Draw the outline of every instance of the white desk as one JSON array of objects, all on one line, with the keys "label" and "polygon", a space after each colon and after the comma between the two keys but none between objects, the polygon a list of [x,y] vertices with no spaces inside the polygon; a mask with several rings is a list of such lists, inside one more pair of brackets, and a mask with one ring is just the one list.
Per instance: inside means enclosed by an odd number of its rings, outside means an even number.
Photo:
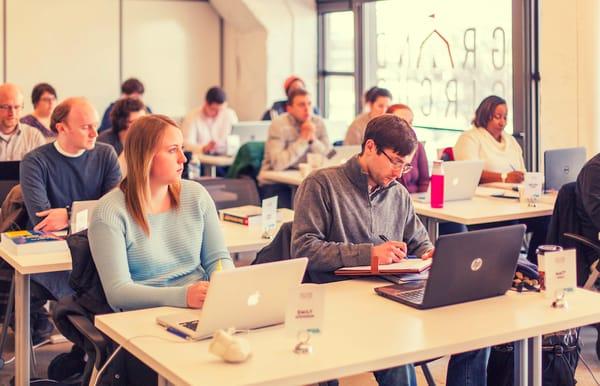
[{"label": "white desk", "polygon": [[521,204],[517,199],[497,198],[487,196],[477,194],[470,200],[452,201],[444,203],[444,208],[435,209],[431,207],[430,203],[419,202],[418,200],[413,200],[415,211],[421,218],[426,226],[431,240],[436,240],[438,235],[438,226],[440,221],[450,221],[466,225],[470,225],[504,221],[524,219],[552,215],[553,209],[553,202],[545,199],[541,202],[537,203],[535,207],[530,207],[525,204]]},{"label": "white desk", "polygon": [[278,183],[287,184],[291,186],[299,186],[304,179],[301,175],[299,170],[287,170],[283,171],[265,171],[261,173],[261,177],[271,182]]},{"label": "white desk", "polygon": [[[272,239],[268,239],[262,238],[262,225],[251,226],[247,226],[226,221],[220,221],[221,227],[223,231],[226,245],[230,253],[251,252],[255,252],[270,243]],[[286,209],[282,209],[283,215],[282,221],[277,223],[277,227],[275,233],[279,230],[283,222],[293,221],[294,213],[292,210]]]},{"label": "white desk", "polygon": [[[309,384],[321,381],[404,364],[507,342],[534,338],[535,385],[541,385],[541,334],[593,323],[600,321],[600,294],[578,289],[568,299],[570,307],[566,309],[553,309],[540,294],[511,292],[506,296],[425,311],[419,311],[378,296],[371,289],[384,283],[371,280],[351,280],[326,285],[326,309],[323,333],[313,339],[314,353],[310,355],[296,355],[292,351],[295,341],[279,326],[252,332],[248,336],[254,355],[244,364],[228,365],[208,352],[209,341],[186,342],[167,332],[156,324],[155,317],[177,310],[167,307],[97,316],[94,323],[103,332],[156,371],[159,375],[159,385],[170,383],[177,385],[286,385]],[[517,374],[521,374],[522,385],[527,383],[527,369],[517,362]]]},{"label": "white desk", "polygon": [[25,256],[15,256],[0,248],[0,255],[15,271],[15,374],[15,385],[29,385],[30,373],[30,275],[37,273],[63,271],[71,269],[71,257],[69,252],[57,254],[44,254]]},{"label": "white desk", "polygon": [[233,165],[234,157],[222,155],[210,155],[202,153],[199,153],[194,155],[196,156],[204,170],[203,175],[207,175],[212,177],[216,177],[216,167],[219,166],[223,167]]}]

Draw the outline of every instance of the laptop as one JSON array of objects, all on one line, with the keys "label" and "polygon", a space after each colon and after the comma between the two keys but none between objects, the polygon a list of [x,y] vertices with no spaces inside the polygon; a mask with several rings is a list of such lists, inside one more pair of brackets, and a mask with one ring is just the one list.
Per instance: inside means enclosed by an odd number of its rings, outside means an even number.
[{"label": "laptop", "polygon": [[340,165],[344,163],[354,156],[361,152],[361,146],[350,146],[347,145],[343,146],[336,146],[327,154],[324,162],[324,166],[335,166]]},{"label": "laptop", "polygon": [[[483,169],[484,162],[480,160],[465,160],[463,161],[449,161],[443,163],[444,177],[444,201],[470,200],[473,197],[480,180]],[[420,202],[430,202],[430,190],[426,192],[413,194],[414,199]]]},{"label": "laptop", "polygon": [[85,201],[74,201],[71,208],[70,229],[70,233],[72,234],[88,229],[91,220],[91,216],[93,211],[97,205],[98,200],[89,200]]},{"label": "laptop", "polygon": [[577,176],[584,165],[586,161],[586,149],[583,147],[577,147],[575,148],[569,148],[550,150],[544,151],[544,168],[545,190],[554,190],[558,191],[564,184],[576,181]]},{"label": "laptop", "polygon": [[514,276],[526,225],[520,224],[511,226],[492,228],[478,231],[466,232],[442,236],[436,241],[436,248],[428,278],[427,280],[396,284],[375,288],[377,294],[415,308],[426,309],[444,306],[503,295],[510,288]]},{"label": "laptop", "polygon": [[284,323],[290,289],[300,286],[308,262],[308,258],[296,258],[277,262],[254,265],[213,273],[202,310],[191,310],[157,317],[157,323],[165,327],[171,332],[191,340],[199,340],[211,337],[216,330],[232,328],[239,330],[253,329]]},{"label": "laptop", "polygon": [[239,144],[240,146],[248,142],[259,141],[263,142],[267,140],[269,127],[271,123],[270,121],[246,121],[244,122],[239,122],[232,125],[231,135],[237,135],[240,139]]}]

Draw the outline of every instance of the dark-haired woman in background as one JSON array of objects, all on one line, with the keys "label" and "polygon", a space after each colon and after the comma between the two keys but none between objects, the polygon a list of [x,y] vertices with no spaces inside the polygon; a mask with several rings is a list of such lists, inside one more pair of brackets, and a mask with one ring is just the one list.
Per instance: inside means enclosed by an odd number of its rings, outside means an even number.
[{"label": "dark-haired woman in background", "polygon": [[[457,160],[480,160],[484,161],[483,171],[479,183],[502,182],[518,184],[524,181],[525,166],[521,148],[515,138],[504,130],[507,122],[508,114],[507,103],[503,98],[492,95],[485,98],[480,104],[475,113],[475,117],[472,122],[473,127],[461,134],[454,148],[454,155]],[[545,241],[550,216],[545,216],[518,221],[527,226],[527,231],[532,233],[527,256],[530,261],[537,263],[536,248]],[[469,230],[482,229],[517,223],[516,221],[508,222],[494,223],[469,226]]]},{"label": "dark-haired woman in background", "polygon": [[49,129],[50,123],[50,118],[57,103],[57,97],[55,89],[50,85],[46,83],[40,83],[35,85],[32,91],[31,98],[34,109],[32,113],[21,118],[20,122],[36,128],[42,133],[48,142],[49,142],[55,139],[56,135],[53,131]]}]

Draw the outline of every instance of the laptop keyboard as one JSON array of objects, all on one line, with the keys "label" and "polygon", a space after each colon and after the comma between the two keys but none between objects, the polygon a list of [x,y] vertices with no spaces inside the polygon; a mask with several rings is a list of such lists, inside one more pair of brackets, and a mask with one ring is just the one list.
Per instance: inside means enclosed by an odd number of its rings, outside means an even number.
[{"label": "laptop keyboard", "polygon": [[421,304],[423,301],[425,290],[425,288],[421,288],[417,289],[408,291],[397,291],[395,294],[397,297],[412,303],[419,304]]},{"label": "laptop keyboard", "polygon": [[184,322],[179,323],[180,325],[181,326],[189,329],[193,331],[196,331],[199,321],[200,320],[194,320],[190,321]]}]

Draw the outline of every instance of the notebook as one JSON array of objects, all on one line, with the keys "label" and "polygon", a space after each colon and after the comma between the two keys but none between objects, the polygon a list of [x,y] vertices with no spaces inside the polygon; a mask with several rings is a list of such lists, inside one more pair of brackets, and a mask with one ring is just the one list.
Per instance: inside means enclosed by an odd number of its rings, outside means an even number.
[{"label": "notebook", "polygon": [[344,267],[335,271],[335,275],[391,275],[405,273],[420,273],[430,268],[431,264],[431,259],[423,260],[419,258],[407,258],[397,263],[382,265],[378,265],[378,272],[373,273],[370,266],[362,266]]},{"label": "notebook", "polygon": [[[470,200],[474,195],[483,171],[483,161],[477,160],[467,160],[465,161],[449,161],[443,163],[444,177],[444,201]],[[430,191],[422,193],[417,193],[412,195],[414,199],[420,202],[430,202]]]},{"label": "notebook", "polygon": [[202,310],[191,310],[157,317],[157,323],[165,327],[170,332],[188,339],[197,340],[211,337],[216,330],[232,328],[239,330],[245,330],[280,324],[285,321],[285,316],[290,290],[300,285],[308,262],[308,258],[299,258],[269,263],[254,265],[213,273]]},{"label": "notebook", "polygon": [[487,298],[502,295],[510,288],[514,276],[525,229],[523,224],[440,236],[436,242],[436,247],[428,279],[421,281],[413,281],[402,284],[396,284],[375,288],[376,293],[382,296],[418,309],[426,309]]}]

